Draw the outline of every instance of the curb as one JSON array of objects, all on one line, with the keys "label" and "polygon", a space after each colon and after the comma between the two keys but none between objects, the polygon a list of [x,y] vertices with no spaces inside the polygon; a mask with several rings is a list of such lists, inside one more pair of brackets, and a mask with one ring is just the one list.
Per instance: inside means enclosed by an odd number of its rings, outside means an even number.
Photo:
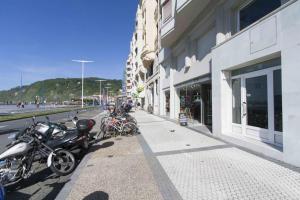
[{"label": "curb", "polygon": [[86,155],[77,167],[73,173],[69,180],[63,187],[55,199],[56,200],[66,200],[69,195],[71,191],[73,186],[76,182],[78,178],[81,173],[82,170],[86,165],[92,154],[93,153],[88,153],[90,154]]},{"label": "curb", "polygon": [[[76,182],[79,177],[79,176],[81,173],[81,172],[86,165],[87,163],[90,159],[93,153],[91,152],[84,156],[84,157],[73,173],[69,179],[69,180],[63,187],[56,197],[55,200],[66,200],[69,195],[71,191],[73,186]],[[95,119],[105,114],[105,111],[103,111],[97,115],[91,119]]]}]

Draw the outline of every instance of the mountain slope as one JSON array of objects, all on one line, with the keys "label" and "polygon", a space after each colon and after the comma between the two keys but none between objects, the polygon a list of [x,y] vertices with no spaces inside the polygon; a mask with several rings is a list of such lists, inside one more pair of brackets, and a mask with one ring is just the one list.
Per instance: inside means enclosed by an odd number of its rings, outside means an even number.
[{"label": "mountain slope", "polygon": [[[47,102],[56,102],[69,101],[72,99],[76,99],[81,98],[81,78],[59,78],[57,79],[50,79],[42,81],[39,81],[27,86],[23,86],[22,89],[19,87],[13,88],[9,90],[4,91],[0,91],[0,102],[4,102],[15,103],[21,100],[21,99],[26,102],[34,102],[36,96],[40,97],[47,100]],[[101,78],[96,78],[84,78],[84,96],[99,95],[99,82],[95,81]],[[107,80],[106,82],[102,82],[102,91],[105,86],[105,84],[109,83],[111,88],[109,90],[116,94],[121,88],[121,84],[122,84],[121,80]]]}]

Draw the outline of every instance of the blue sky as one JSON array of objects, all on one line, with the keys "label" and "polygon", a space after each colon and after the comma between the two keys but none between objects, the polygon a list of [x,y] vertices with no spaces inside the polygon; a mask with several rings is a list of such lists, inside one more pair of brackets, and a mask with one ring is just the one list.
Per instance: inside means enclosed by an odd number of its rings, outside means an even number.
[{"label": "blue sky", "polygon": [[0,90],[12,88],[19,85],[21,73],[23,74],[23,84],[29,84],[38,80],[42,80],[52,78],[81,77],[80,65],[71,61],[73,59],[89,59],[96,62],[86,65],[86,77],[122,78],[123,71],[129,50],[129,44],[132,34],[134,26],[135,12],[138,0],[25,0],[0,0]]}]

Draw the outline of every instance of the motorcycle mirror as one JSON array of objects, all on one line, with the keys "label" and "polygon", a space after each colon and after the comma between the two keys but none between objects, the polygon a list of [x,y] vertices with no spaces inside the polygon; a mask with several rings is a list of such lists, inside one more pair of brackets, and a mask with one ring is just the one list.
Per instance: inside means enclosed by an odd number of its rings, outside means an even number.
[{"label": "motorcycle mirror", "polygon": [[16,133],[13,133],[9,135],[8,138],[9,139],[14,139],[16,137]]}]

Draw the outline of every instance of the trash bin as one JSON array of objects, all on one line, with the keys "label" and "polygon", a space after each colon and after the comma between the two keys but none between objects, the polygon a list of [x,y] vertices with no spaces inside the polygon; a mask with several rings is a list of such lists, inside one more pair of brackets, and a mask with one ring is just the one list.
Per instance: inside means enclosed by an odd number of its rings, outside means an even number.
[{"label": "trash bin", "polygon": [[187,118],[186,113],[181,112],[180,114],[179,112],[179,122],[181,126],[187,126]]}]

